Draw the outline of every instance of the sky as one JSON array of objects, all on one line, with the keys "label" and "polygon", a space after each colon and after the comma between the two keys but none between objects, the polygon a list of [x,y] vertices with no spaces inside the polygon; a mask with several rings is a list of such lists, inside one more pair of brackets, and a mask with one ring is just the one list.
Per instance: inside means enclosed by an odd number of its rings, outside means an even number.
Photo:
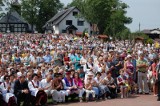
[{"label": "sky", "polygon": [[[133,18],[133,20],[131,24],[127,25],[126,25],[132,32],[137,31],[139,30],[139,22],[140,24],[140,30],[146,29],[149,29],[160,28],[160,0],[122,0],[120,1],[124,2],[129,5],[129,8],[127,9],[127,13],[126,15]],[[66,5],[72,1],[73,0],[59,0]]]}]

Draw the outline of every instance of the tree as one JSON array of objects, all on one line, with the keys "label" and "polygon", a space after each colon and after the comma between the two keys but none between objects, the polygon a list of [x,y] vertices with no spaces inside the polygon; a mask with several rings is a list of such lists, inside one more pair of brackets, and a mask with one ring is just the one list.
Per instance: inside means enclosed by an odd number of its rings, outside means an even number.
[{"label": "tree", "polygon": [[79,8],[82,13],[83,16],[90,22],[94,24],[97,24],[99,31],[100,34],[108,34],[114,36],[121,32],[122,31],[126,29],[125,24],[128,24],[132,22],[132,19],[129,17],[127,17],[125,16],[126,12],[126,8],[128,8],[128,5],[124,3],[119,1],[120,0],[73,0],[73,2],[68,6],[75,6]]},{"label": "tree", "polygon": [[7,16],[6,25],[5,31],[7,32],[8,31],[8,27],[9,23],[8,25],[9,21],[11,12],[16,10],[17,11],[21,10],[20,9],[20,7],[17,3],[15,6],[15,1],[13,0],[0,0],[0,6],[1,4],[0,8],[1,12],[0,10],[0,18],[4,17],[6,15]]},{"label": "tree", "polygon": [[134,38],[138,37],[142,37],[144,39],[144,43],[150,43],[150,44],[154,43],[154,40],[150,38],[148,38],[150,37],[142,32],[137,31],[133,33],[130,35],[134,36]]},{"label": "tree", "polygon": [[33,33],[34,25],[36,25],[37,21],[37,16],[39,12],[40,7],[39,9],[40,0],[22,0],[22,5],[21,3],[22,7],[22,11],[21,9],[22,15],[31,25],[31,29]]},{"label": "tree", "polygon": [[6,15],[9,11],[11,7],[10,2],[11,1],[4,0],[0,0],[0,18],[1,18]]},{"label": "tree", "polygon": [[17,12],[19,12],[17,13],[21,15],[21,4],[17,1],[19,0],[13,0],[16,1],[11,4],[11,5],[13,9]]},{"label": "tree", "polygon": [[38,31],[41,32],[42,32],[42,26],[52,17],[58,12],[58,10],[62,8],[63,6],[60,2],[59,0],[22,0],[22,15],[32,26],[32,32],[33,30],[33,26],[35,25]]},{"label": "tree", "polygon": [[124,3],[120,2],[118,2],[114,4],[114,8],[112,9],[112,13],[109,19],[105,32],[106,33],[113,36],[117,37],[118,35],[116,34],[118,34],[122,32],[122,33],[128,30],[128,28],[126,28],[125,24],[130,24],[132,22],[132,18],[128,17],[127,17],[124,15],[128,12],[124,9],[128,8],[128,5]]},{"label": "tree", "polygon": [[56,14],[63,6],[62,2],[61,4],[59,0],[41,0],[39,8],[40,8],[37,20],[38,20],[37,26],[37,30],[40,32],[43,32],[42,28],[44,24]]}]

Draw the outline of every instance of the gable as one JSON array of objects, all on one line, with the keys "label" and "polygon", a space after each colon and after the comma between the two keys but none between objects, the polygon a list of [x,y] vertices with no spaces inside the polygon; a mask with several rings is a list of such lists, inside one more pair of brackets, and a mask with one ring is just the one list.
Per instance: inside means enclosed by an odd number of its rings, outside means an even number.
[{"label": "gable", "polygon": [[84,21],[84,22],[89,24],[90,23],[86,20],[84,20],[86,19],[80,16],[76,15],[74,15],[74,14],[76,11],[79,15],[80,13],[79,9],[76,8],[74,9],[68,13],[68,14],[65,18],[64,16],[62,20],[61,18],[61,20],[58,24],[58,25],[61,24],[65,25],[63,24],[68,25],[66,24],[65,24],[67,20],[72,20],[72,23],[76,23],[76,25],[74,24],[76,26],[77,26],[77,22],[80,21]]},{"label": "gable", "polygon": [[55,15],[53,16],[55,17],[53,17],[48,21],[46,23],[43,27],[46,27],[48,23],[49,24],[56,25],[60,23],[62,21],[63,21],[64,18],[68,16],[68,15],[72,13],[73,14],[72,12],[78,12],[79,13],[80,12],[78,8],[74,7],[73,7],[66,9],[59,12]]},{"label": "gable", "polygon": [[[0,23],[7,23],[7,19],[9,23],[28,23],[15,11],[14,11],[12,12],[11,13],[8,17],[6,14],[0,21]],[[9,20],[8,19],[9,16]]]},{"label": "gable", "polygon": [[59,24],[62,20],[63,22],[63,18],[64,20],[68,15],[72,13],[72,11],[74,11],[79,10],[75,7],[72,7],[68,9],[65,13],[65,14],[60,17],[54,24],[55,25]]}]

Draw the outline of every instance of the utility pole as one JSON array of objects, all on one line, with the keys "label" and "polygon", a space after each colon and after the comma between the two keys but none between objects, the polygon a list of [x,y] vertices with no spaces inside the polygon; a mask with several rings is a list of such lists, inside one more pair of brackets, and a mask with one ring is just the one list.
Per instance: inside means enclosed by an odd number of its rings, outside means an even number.
[{"label": "utility pole", "polygon": [[141,25],[139,21],[139,33],[141,29],[140,30]]}]

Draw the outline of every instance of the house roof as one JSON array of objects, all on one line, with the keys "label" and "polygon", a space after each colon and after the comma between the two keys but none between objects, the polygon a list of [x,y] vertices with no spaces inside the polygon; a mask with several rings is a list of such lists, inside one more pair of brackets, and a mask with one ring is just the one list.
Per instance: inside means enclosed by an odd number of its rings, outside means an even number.
[{"label": "house roof", "polygon": [[158,28],[156,29],[146,29],[142,31],[143,33],[148,34],[154,34],[151,32],[156,31],[160,32],[160,29]]},{"label": "house roof", "polygon": [[47,23],[53,23],[51,24],[56,25],[60,23],[70,12],[76,8],[77,7],[72,7],[67,9],[66,9],[59,12],[53,17],[48,21],[46,23],[43,27],[43,28],[47,26]]},{"label": "house roof", "polygon": [[150,30],[148,29],[144,29],[142,32],[146,34],[150,33]]},{"label": "house roof", "polygon": [[28,25],[28,22],[23,19],[16,11],[14,11],[10,13],[11,14],[7,16],[6,14],[0,21],[0,23],[7,23],[7,18],[9,17],[8,23],[27,23]]}]

